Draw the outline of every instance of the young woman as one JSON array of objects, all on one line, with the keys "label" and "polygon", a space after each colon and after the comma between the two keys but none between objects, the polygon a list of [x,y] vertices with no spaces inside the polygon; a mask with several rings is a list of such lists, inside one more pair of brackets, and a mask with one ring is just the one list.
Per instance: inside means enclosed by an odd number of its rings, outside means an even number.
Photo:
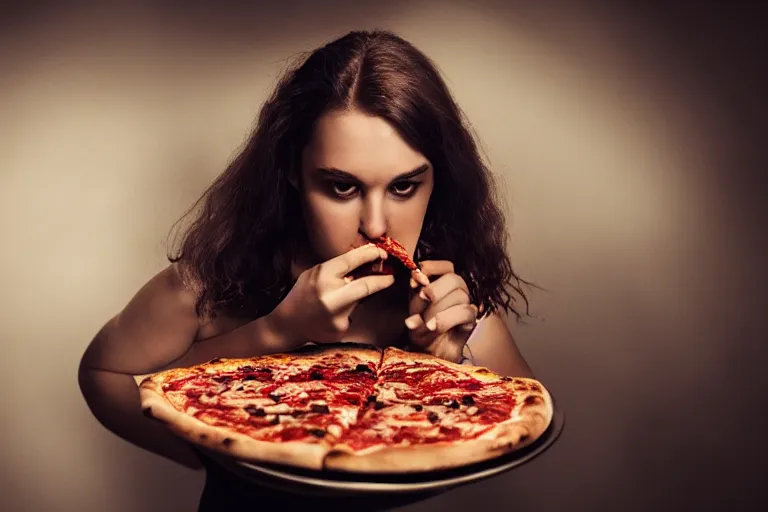
[{"label": "young woman", "polygon": [[[470,356],[472,362],[509,375],[532,376],[503,320],[506,312],[521,316],[511,292],[526,300],[506,253],[506,232],[501,211],[494,201],[493,183],[459,110],[432,62],[409,43],[388,31],[353,32],[316,50],[286,74],[262,109],[255,130],[241,152],[205,192],[176,252],[169,256],[170,265],[149,280],[114,318],[99,331],[83,355],[78,375],[82,392],[95,417],[108,429],[133,444],[192,468],[207,467],[209,477],[203,503],[214,503],[248,492],[251,499],[266,495],[224,476],[203,456],[156,423],[142,416],[134,375],[199,363],[218,357],[241,357],[291,350],[309,342],[352,341],[419,349],[456,362]],[[345,274],[386,254],[365,242],[384,234],[396,238],[419,263],[424,274],[412,274],[410,282],[375,274],[348,282]]]}]

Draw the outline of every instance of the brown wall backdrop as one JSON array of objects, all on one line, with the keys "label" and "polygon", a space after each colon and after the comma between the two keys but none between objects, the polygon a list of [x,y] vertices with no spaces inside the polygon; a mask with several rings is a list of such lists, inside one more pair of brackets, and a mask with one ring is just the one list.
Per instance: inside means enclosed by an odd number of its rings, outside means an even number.
[{"label": "brown wall backdrop", "polygon": [[535,319],[512,327],[525,355],[566,412],[566,428],[557,445],[530,465],[403,510],[463,510],[469,507],[527,510],[753,510],[766,478],[765,404],[766,280],[765,168],[766,88],[760,3],[692,2],[653,3],[593,2],[319,2],[284,0],[268,7],[227,2],[111,2],[8,4],[0,12],[0,306],[2,311],[0,509],[9,511],[72,510],[120,512],[194,510],[204,477],[137,449],[105,431],[89,413],[77,389],[76,364],[90,338],[165,261],[165,237],[174,222],[235,153],[286,58],[356,28],[388,27],[407,37],[435,59],[477,131],[493,169],[503,178],[514,262],[523,275],[546,289],[532,294]]}]

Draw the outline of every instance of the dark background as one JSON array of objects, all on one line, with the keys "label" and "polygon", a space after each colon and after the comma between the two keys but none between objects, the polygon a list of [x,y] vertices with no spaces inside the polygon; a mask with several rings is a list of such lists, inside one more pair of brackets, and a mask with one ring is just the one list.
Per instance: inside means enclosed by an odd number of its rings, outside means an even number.
[{"label": "dark background", "polygon": [[356,28],[393,28],[436,60],[475,127],[493,167],[503,177],[516,269],[546,290],[532,292],[534,320],[511,326],[527,359],[566,412],[566,429],[555,447],[527,466],[402,510],[460,510],[473,507],[525,510],[759,510],[765,498],[766,464],[766,237],[766,148],[765,9],[761,2],[474,2],[316,2],[289,0],[245,6],[235,2],[183,2],[3,3],[0,12],[0,301],[3,313],[2,418],[1,510],[194,510],[204,477],[129,446],[97,425],[79,396],[75,377],[78,358],[94,333],[164,262],[164,238],[172,224],[235,152],[286,58]]}]

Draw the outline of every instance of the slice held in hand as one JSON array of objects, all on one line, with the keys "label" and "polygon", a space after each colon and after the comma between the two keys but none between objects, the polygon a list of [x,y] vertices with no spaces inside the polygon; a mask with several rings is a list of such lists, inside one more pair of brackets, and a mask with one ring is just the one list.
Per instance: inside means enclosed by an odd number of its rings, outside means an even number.
[{"label": "slice held in hand", "polygon": [[374,239],[370,243],[386,251],[390,257],[385,260],[379,259],[371,263],[362,266],[352,271],[348,276],[351,280],[370,275],[396,275],[416,270],[419,270],[418,265],[413,261],[405,248],[396,239],[386,236]]}]

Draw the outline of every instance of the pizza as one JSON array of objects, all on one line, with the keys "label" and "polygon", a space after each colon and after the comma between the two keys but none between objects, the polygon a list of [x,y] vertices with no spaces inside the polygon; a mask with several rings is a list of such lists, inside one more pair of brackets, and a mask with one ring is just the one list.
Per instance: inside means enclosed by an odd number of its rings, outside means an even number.
[{"label": "pizza", "polygon": [[382,236],[371,240],[370,244],[375,245],[380,248],[385,250],[389,255],[394,257],[395,261],[391,264],[389,260],[378,259],[371,263],[362,266],[354,270],[349,274],[350,280],[373,274],[378,274],[395,275],[399,270],[414,271],[420,272],[418,265],[413,261],[405,248],[396,239],[386,236]]},{"label": "pizza", "polygon": [[307,345],[293,352],[238,359],[217,359],[192,367],[171,369],[146,376],[138,380],[144,414],[162,422],[184,440],[238,460],[310,468],[366,473],[410,473],[453,468],[487,460],[522,449],[541,437],[552,421],[553,399],[540,381],[527,378],[502,376],[484,367],[458,364],[426,354],[409,352],[393,347],[381,348],[353,343]]},{"label": "pizza", "polygon": [[404,266],[410,270],[418,270],[418,266],[412,260],[404,247],[396,240],[388,236],[384,236],[373,240],[373,242],[376,246],[385,250],[389,254],[393,256],[403,263]]}]

